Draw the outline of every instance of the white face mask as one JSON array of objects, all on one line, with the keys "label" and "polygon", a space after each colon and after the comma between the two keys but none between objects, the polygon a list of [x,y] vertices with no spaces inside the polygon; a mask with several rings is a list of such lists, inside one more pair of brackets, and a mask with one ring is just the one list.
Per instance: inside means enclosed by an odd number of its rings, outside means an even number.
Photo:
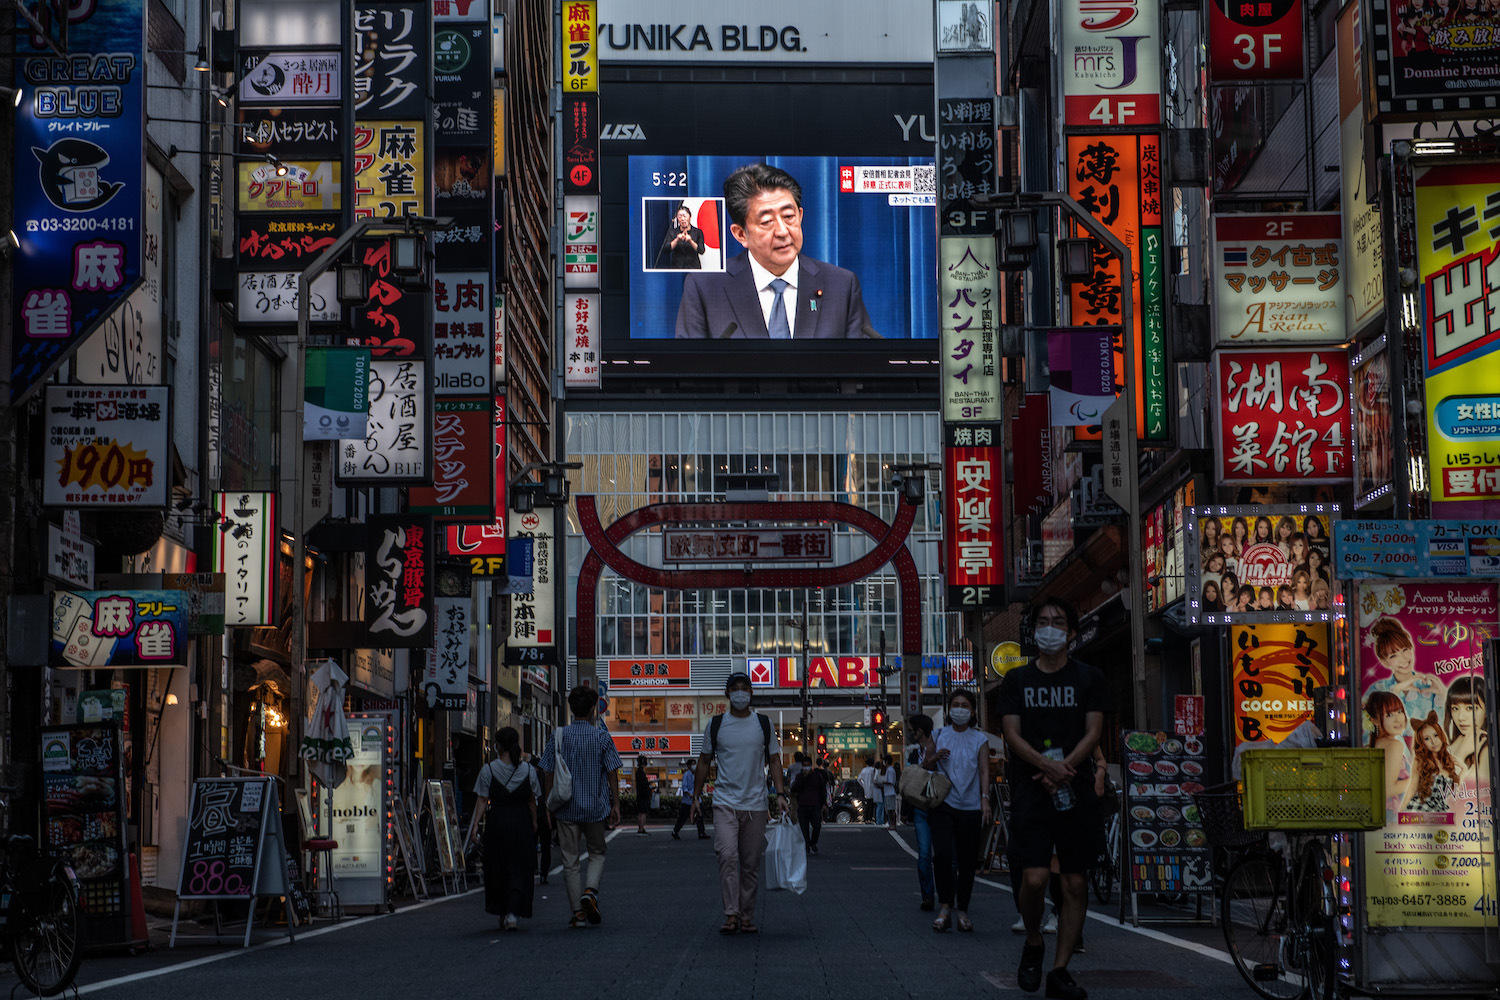
[{"label": "white face mask", "polygon": [[750,692],[742,691],[734,691],[729,694],[729,701],[732,708],[737,711],[742,711],[748,708],[751,702],[752,696]]},{"label": "white face mask", "polygon": [[1045,626],[1035,629],[1035,640],[1039,649],[1045,654],[1053,654],[1061,651],[1066,647],[1068,639],[1067,632],[1054,626]]},{"label": "white face mask", "polygon": [[966,726],[970,722],[972,715],[970,708],[956,707],[948,710],[948,716],[951,723],[958,726]]}]

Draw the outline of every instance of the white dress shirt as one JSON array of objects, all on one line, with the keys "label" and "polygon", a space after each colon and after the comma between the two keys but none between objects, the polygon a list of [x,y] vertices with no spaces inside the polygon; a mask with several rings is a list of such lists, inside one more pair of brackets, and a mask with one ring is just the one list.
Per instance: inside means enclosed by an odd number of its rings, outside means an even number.
[{"label": "white dress shirt", "polygon": [[771,313],[776,299],[776,294],[770,283],[778,277],[787,282],[788,286],[782,293],[791,335],[795,339],[797,324],[797,294],[800,266],[800,257],[794,260],[783,275],[774,275],[758,263],[753,255],[747,254],[755,287],[758,293],[763,318],[769,331]]}]

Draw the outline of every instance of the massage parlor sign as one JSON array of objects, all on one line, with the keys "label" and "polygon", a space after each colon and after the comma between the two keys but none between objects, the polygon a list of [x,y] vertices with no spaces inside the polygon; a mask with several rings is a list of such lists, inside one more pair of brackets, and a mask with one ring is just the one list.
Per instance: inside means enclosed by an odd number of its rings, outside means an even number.
[{"label": "massage parlor sign", "polygon": [[1493,924],[1496,908],[1492,793],[1487,726],[1482,651],[1498,614],[1495,583],[1362,583],[1357,594],[1358,627],[1359,733],[1363,745],[1386,749],[1386,826],[1364,835],[1366,911],[1371,926],[1477,928]]}]

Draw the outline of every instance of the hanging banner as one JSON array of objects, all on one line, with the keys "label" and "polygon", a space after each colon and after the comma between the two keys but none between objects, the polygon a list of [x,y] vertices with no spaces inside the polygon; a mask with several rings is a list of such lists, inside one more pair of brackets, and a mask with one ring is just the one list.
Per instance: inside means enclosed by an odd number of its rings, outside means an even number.
[{"label": "hanging banner", "polygon": [[1104,413],[1117,399],[1114,373],[1115,345],[1120,332],[1107,327],[1081,327],[1046,331],[1049,374],[1050,424],[1061,427],[1099,425]]},{"label": "hanging banner", "polygon": [[53,386],[45,391],[43,446],[44,450],[43,503],[47,506],[129,508],[165,508],[171,479],[169,404],[170,387],[84,386]]},{"label": "hanging banner", "polygon": [[436,619],[434,644],[427,652],[422,691],[428,709],[462,710],[466,704],[470,653],[470,633],[472,606],[470,598],[437,598],[433,604]]},{"label": "hanging banner", "polygon": [[303,410],[304,441],[337,440],[362,436],[366,430],[370,357],[368,348],[309,347],[305,349],[304,405]]},{"label": "hanging banner", "polygon": [[492,346],[490,277],[488,271],[466,271],[462,272],[439,272],[435,279],[432,298],[434,311],[433,340],[434,394],[438,397],[481,393],[488,397],[492,389],[491,354]]},{"label": "hanging banner", "polygon": [[14,304],[14,340],[11,351],[11,400],[18,399],[40,383],[142,279],[145,166],[144,0],[101,0],[89,5],[68,5],[66,58],[58,58],[45,46],[36,46],[30,30],[14,32],[16,53],[14,85],[21,100],[15,111],[12,139],[13,236],[18,241],[10,261]]},{"label": "hanging banner", "polygon": [[432,3],[427,0],[411,2],[389,2],[358,4],[353,9],[353,27],[355,42],[355,64],[353,69],[354,107],[359,118],[424,119],[427,114],[432,75],[428,59],[433,49],[431,18]]},{"label": "hanging banner", "polygon": [[1047,394],[1027,393],[1012,423],[1011,441],[1029,443],[1025,449],[1013,449],[1011,457],[1013,474],[1012,495],[1015,506],[1014,517],[1020,518],[1030,514],[1044,514],[1052,507],[1051,425],[1049,420],[1050,400]]},{"label": "hanging banner", "polygon": [[1161,122],[1160,7],[1157,0],[1121,0],[1105,4],[1094,0],[1062,0],[1058,10],[1060,41],[1057,67],[1064,99],[1064,124],[1069,127],[1155,126]]},{"label": "hanging banner", "polygon": [[100,327],[79,345],[74,358],[74,380],[84,384],[151,385],[163,382],[163,329],[165,288],[163,270],[165,227],[163,174],[148,163],[145,173],[145,201],[142,281],[115,309],[106,314]]},{"label": "hanging banner", "polygon": [[944,236],[939,239],[939,284],[943,395],[943,419],[948,422],[995,423],[1004,416],[1000,370],[998,269],[996,265],[996,241],[990,236]]},{"label": "hanging banner", "polygon": [[215,494],[214,508],[220,518],[219,530],[213,532],[213,571],[224,575],[224,624],[234,626],[276,626],[274,591],[278,530],[276,520],[276,494],[272,492],[235,491]]},{"label": "hanging banner", "polygon": [[1202,506],[1185,509],[1185,560],[1187,580],[1187,613],[1190,621],[1211,625],[1326,622],[1331,618],[1333,575],[1331,569],[1330,526],[1338,517],[1338,506],[1323,504],[1280,506],[1254,504],[1238,506]]},{"label": "hanging banner", "polygon": [[51,594],[51,638],[48,663],[53,669],[180,666],[186,663],[189,628],[187,595],[179,591],[151,590],[99,591],[58,591]]},{"label": "hanging banner", "polygon": [[[1160,139],[1155,135],[1074,136],[1068,136],[1069,194],[1111,231],[1131,251],[1135,282],[1132,290],[1138,437],[1163,440],[1167,435],[1166,372],[1163,275],[1164,271],[1161,210]],[[1071,285],[1071,320],[1074,326],[1095,325],[1123,329],[1120,262],[1097,243],[1092,276]],[[1117,391],[1124,389],[1124,343],[1117,341],[1114,366]],[[1079,438],[1098,439],[1098,432],[1079,432]]]},{"label": "hanging banner", "polygon": [[1220,483],[1284,482],[1313,483],[1349,481],[1353,473],[1349,359],[1346,349],[1324,348],[1316,350],[1251,350],[1214,352],[1217,468]]},{"label": "hanging banner", "polygon": [[1005,576],[1004,527],[1002,519],[1003,461],[998,431],[990,427],[949,426],[947,430],[944,465],[943,523],[948,608],[970,610],[1003,604]]},{"label": "hanging banner", "polygon": [[1357,505],[1393,483],[1394,439],[1391,409],[1391,387],[1388,353],[1383,348],[1357,366],[1354,373],[1353,392],[1354,460],[1354,496]]},{"label": "hanging banner", "polygon": [[1314,720],[1315,692],[1330,682],[1330,647],[1328,625],[1265,624],[1238,626],[1230,630],[1233,694],[1234,746],[1248,743],[1279,744],[1299,727]]},{"label": "hanging banner", "polygon": [[1407,119],[1474,118],[1484,109],[1500,108],[1500,34],[1495,16],[1475,0],[1460,0],[1450,5],[1449,0],[1373,0],[1368,8],[1373,22],[1373,84],[1379,114]]},{"label": "hanging banner", "polygon": [[596,7],[594,0],[567,0],[562,4],[563,34],[564,92],[570,94],[585,92],[597,92],[599,88],[598,37]]},{"label": "hanging banner", "polygon": [[1432,501],[1500,500],[1500,385],[1495,376],[1500,354],[1500,310],[1490,305],[1500,294],[1500,266],[1494,263],[1500,248],[1500,163],[1436,166],[1415,173],[1417,260],[1426,307],[1423,311],[1429,481]]},{"label": "hanging banner", "polygon": [[602,374],[600,320],[600,296],[596,293],[584,294],[569,294],[566,298],[563,314],[560,318],[570,332],[566,344],[565,383],[568,388],[601,388]]},{"label": "hanging banner", "polygon": [[506,643],[505,662],[526,667],[557,663],[557,648],[555,634],[555,582],[553,560],[555,511],[551,508],[538,508],[529,512],[509,512],[510,537],[531,539],[533,547],[532,571],[533,587],[531,593],[511,595],[510,636]]},{"label": "hanging banner", "polygon": [[1360,717],[1353,727],[1361,744],[1386,750],[1386,827],[1364,835],[1365,912],[1372,927],[1493,927],[1496,894],[1493,802],[1483,649],[1498,614],[1495,583],[1455,582],[1438,583],[1361,584],[1358,591]]},{"label": "hanging banner", "polygon": [[424,648],[432,645],[434,632],[431,574],[431,518],[421,515],[371,515],[367,523],[368,537],[365,566],[366,588],[366,620],[371,647]]},{"label": "hanging banner", "polygon": [[1214,220],[1215,236],[1213,251],[1216,317],[1214,342],[1221,346],[1261,344],[1338,344],[1347,340],[1344,314],[1346,290],[1342,269],[1343,261],[1342,216],[1338,213],[1275,215],[1217,215]]},{"label": "hanging banner", "polygon": [[1500,521],[1380,520],[1334,522],[1333,550],[1335,575],[1339,580],[1407,578],[1412,579],[1464,579],[1500,577]]},{"label": "hanging banner", "polygon": [[1234,82],[1280,80],[1301,81],[1304,73],[1304,10],[1302,0],[1273,0],[1266,2],[1239,0],[1212,0],[1209,4],[1209,80],[1216,82]]},{"label": "hanging banner", "polygon": [[437,400],[434,405],[433,428],[433,486],[427,487],[413,486],[409,491],[409,510],[433,514],[439,520],[485,520],[493,515],[493,406],[490,396],[461,398],[453,397]]},{"label": "hanging banner", "polygon": [[336,104],[342,99],[342,55],[338,50],[284,52],[242,51],[239,56],[239,103],[245,105]]},{"label": "hanging banner", "polygon": [[426,361],[372,361],[370,368],[369,401],[365,437],[339,440],[338,478],[346,482],[374,482],[382,485],[423,484],[431,481],[428,456],[432,428],[428,400]]}]

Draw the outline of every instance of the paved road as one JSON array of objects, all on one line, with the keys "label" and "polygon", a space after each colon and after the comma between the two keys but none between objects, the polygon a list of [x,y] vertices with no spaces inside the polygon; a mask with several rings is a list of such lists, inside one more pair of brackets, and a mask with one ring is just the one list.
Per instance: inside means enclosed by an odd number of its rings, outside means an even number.
[{"label": "paved road", "polygon": [[[526,997],[671,998],[857,997],[866,1000],[998,995],[1021,998],[1013,977],[1021,939],[1008,930],[1016,915],[1009,893],[997,883],[979,885],[971,910],[977,933],[934,935],[921,911],[908,849],[885,831],[867,828],[825,828],[822,854],[811,860],[807,894],[762,893],[759,936],[721,937],[716,875],[710,841],[672,841],[663,829],[641,838],[630,828],[613,838],[602,891],[603,927],[569,931],[560,876],[538,889],[537,916],[519,933],[501,935],[475,893],[374,917],[321,925],[289,946],[268,932],[248,951],[192,943],[139,956],[89,959],[80,978],[80,993],[109,1000],[183,995],[220,1000],[273,996],[295,998],[475,997],[517,993]],[[1250,995],[1222,954],[1216,932],[1204,929],[1135,931],[1100,913],[1086,924],[1087,953],[1074,960],[1073,972],[1094,998],[1236,998]]]}]

